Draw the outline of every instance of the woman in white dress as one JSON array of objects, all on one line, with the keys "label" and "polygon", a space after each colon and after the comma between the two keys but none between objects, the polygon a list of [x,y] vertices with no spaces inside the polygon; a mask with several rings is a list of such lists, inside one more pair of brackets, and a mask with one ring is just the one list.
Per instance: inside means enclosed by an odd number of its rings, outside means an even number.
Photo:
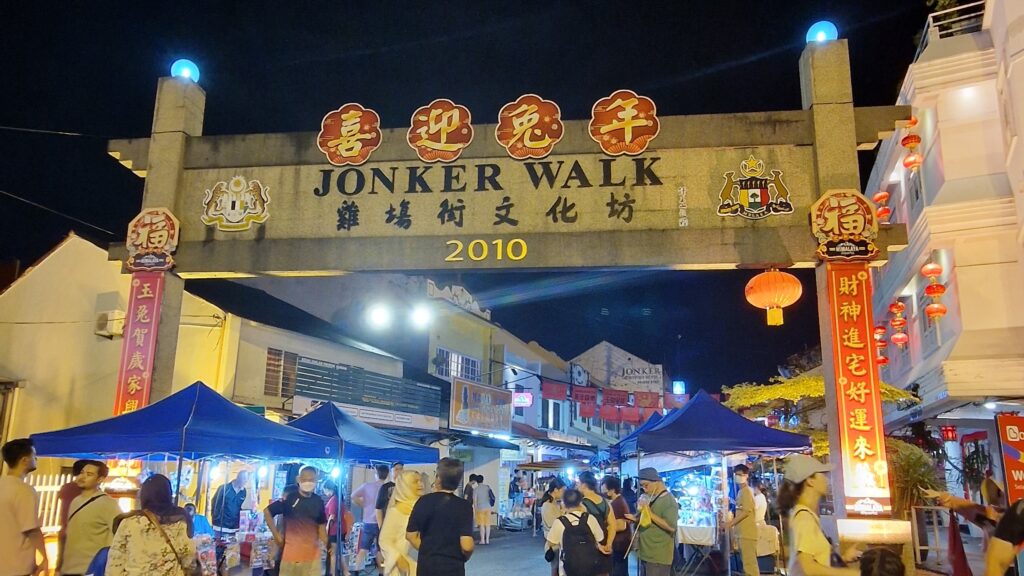
[{"label": "woman in white dress", "polygon": [[382,576],[412,576],[416,575],[417,554],[406,539],[407,528],[412,508],[423,492],[422,476],[417,472],[405,471],[396,480],[396,484],[379,537],[379,545],[384,562]]}]

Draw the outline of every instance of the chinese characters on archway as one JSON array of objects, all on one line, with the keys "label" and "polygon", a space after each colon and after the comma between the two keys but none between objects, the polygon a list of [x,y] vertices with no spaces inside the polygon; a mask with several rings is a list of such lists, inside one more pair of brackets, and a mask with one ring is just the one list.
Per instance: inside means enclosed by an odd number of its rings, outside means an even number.
[{"label": "chinese characters on archway", "polygon": [[871,305],[872,288],[866,263],[839,263],[827,262],[828,286],[833,334],[833,356],[836,378],[836,394],[839,417],[841,450],[846,496],[845,504],[848,514],[873,515],[886,513],[891,509],[880,400],[879,380],[871,336],[873,327]]},{"label": "chinese characters on archway", "polygon": [[114,410],[115,415],[136,410],[148,404],[156,347],[156,332],[158,327],[164,280],[164,272],[134,272],[131,279],[129,298],[124,327],[121,363],[119,368]]},{"label": "chinese characters on archway", "polygon": [[[452,165],[474,140],[473,118],[468,107],[445,99],[437,99],[413,112],[405,139],[421,161],[437,165],[390,170],[372,169],[370,175],[347,168],[334,178],[333,170],[323,170],[323,182],[313,193],[325,197],[332,188],[346,197],[337,208],[336,228],[340,232],[351,232],[369,220],[380,220],[400,231],[416,231],[418,223],[441,225],[455,231],[465,226],[468,207],[462,198],[440,198],[431,214],[414,208],[408,200],[398,200],[370,213],[355,197],[361,193],[377,194],[378,187],[394,194],[397,181],[404,176],[408,183],[404,194],[504,190],[499,180],[500,166],[484,164],[476,166],[475,174],[462,165]],[[628,162],[614,171],[610,160],[602,163],[599,175],[585,169],[578,161],[543,161],[563,139],[564,126],[558,104],[534,94],[526,94],[500,108],[493,136],[510,158],[524,161],[522,166],[535,189],[545,184],[558,192],[542,212],[525,215],[508,194],[485,209],[495,231],[518,227],[523,216],[541,218],[554,225],[573,226],[582,215],[572,188],[645,186],[662,184],[654,168],[658,159],[635,158],[632,167]],[[629,90],[619,90],[593,104],[588,134],[608,156],[635,156],[644,152],[661,129],[654,101]],[[341,167],[364,164],[383,141],[378,113],[357,103],[348,103],[327,114],[322,120],[317,146],[331,164]],[[635,191],[609,191],[600,214],[592,209],[591,215],[629,225],[639,208]],[[425,176],[443,172],[443,186],[438,191]]]}]

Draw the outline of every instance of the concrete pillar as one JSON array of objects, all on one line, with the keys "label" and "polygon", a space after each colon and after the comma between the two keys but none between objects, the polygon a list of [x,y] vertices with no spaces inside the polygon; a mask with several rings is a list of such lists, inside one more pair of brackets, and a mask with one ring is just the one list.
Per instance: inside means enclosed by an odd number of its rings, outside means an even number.
[{"label": "concrete pillar", "polygon": [[[808,44],[800,58],[801,96],[803,108],[811,112],[813,121],[815,170],[819,189],[822,193],[834,189],[861,189],[860,182],[852,90],[847,42],[843,39],[829,42]],[[816,274],[816,289],[819,312],[819,324],[822,347],[822,367],[825,380],[826,421],[830,446],[840,446],[832,342],[832,329],[827,290],[827,275],[824,265],[819,265]],[[837,456],[831,460],[839,464],[832,473],[832,490],[836,517],[845,519],[846,513],[842,504],[845,500],[842,466]]]},{"label": "concrete pillar", "polygon": [[[147,171],[142,208],[165,207],[175,213],[192,207],[178,207],[177,193],[183,173],[187,141],[190,136],[201,136],[205,107],[206,94],[194,81],[178,78],[159,78],[151,137],[149,145]],[[151,403],[171,395],[173,381],[178,332],[180,326],[184,281],[172,273],[166,273],[156,345],[156,352],[151,382]]]}]

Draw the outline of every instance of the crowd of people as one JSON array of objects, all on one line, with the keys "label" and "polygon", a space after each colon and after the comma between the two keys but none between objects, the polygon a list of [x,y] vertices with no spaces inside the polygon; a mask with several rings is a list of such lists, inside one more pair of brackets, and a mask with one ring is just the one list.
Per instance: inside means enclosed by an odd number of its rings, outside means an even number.
[{"label": "crowd of people", "polygon": [[[219,488],[210,503],[211,523],[191,504],[176,506],[170,479],[156,473],[141,483],[137,510],[123,514],[116,501],[100,489],[110,471],[101,460],[79,460],[73,466],[74,482],[60,488],[61,512],[56,565],[56,575],[147,576],[153,574],[190,576],[196,567],[197,553],[193,538],[197,533],[220,537],[237,533],[249,476],[246,470]],[[386,576],[463,576],[476,544],[489,544],[494,494],[482,475],[472,474],[464,485],[464,464],[455,458],[440,459],[431,487],[420,473],[405,470],[401,462],[374,467],[375,478],[352,491],[351,503],[364,511],[355,568],[362,570],[375,545],[379,574]],[[672,575],[677,546],[679,505],[656,469],[647,467],[638,472],[639,496],[631,480],[584,471],[570,484],[558,477],[551,478],[539,502],[545,543],[544,552],[552,576],[628,576],[631,553],[638,559],[644,576]],[[838,550],[826,536],[817,511],[829,490],[829,466],[810,456],[797,454],[787,457],[776,507],[788,520],[788,575],[798,576],[901,576],[906,572],[900,556],[888,548]],[[338,543],[353,530],[353,518],[333,483],[321,483],[318,469],[305,465],[279,498],[263,509],[266,524],[280,552],[275,564],[278,576],[320,576],[337,566],[349,576],[349,563],[340,561]],[[46,575],[49,566],[36,493],[25,479],[37,466],[32,441],[18,438],[1,447],[6,472],[0,479],[0,576]],[[929,496],[985,529],[989,537],[986,556],[986,576],[1001,576],[1009,570],[1024,539],[1024,500],[1010,505],[979,505],[944,493],[928,492]],[[757,526],[769,507],[763,492],[752,487],[750,470],[742,464],[732,468],[736,490],[735,513],[721,527],[734,533],[743,571],[748,576],[757,576]],[[329,551],[327,567],[322,561],[323,550]],[[474,523],[480,534],[479,543],[474,537]]]}]

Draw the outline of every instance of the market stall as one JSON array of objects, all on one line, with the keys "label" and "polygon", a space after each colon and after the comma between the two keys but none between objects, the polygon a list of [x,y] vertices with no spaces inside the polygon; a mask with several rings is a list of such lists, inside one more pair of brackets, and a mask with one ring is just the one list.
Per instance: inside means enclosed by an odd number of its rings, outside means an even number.
[{"label": "market stall", "polygon": [[[745,460],[747,453],[775,453],[810,449],[810,439],[806,436],[769,428],[739,415],[701,391],[683,407],[672,411],[650,426],[645,425],[617,445],[620,455],[633,459],[622,465],[623,470],[653,466],[668,477],[668,483],[686,514],[681,514],[678,535],[681,543],[693,548],[687,571],[696,571],[707,558],[709,550],[718,543],[718,524],[728,506],[728,468]],[[766,525],[763,537],[772,544],[769,549],[778,550],[778,530]],[[683,470],[684,482],[678,480],[678,475],[664,474],[669,470]],[[729,535],[725,533],[725,550],[730,548]]]},{"label": "market stall", "polygon": [[[214,470],[219,471],[224,460],[238,459],[259,460],[258,470],[267,470],[267,460],[302,459],[334,459],[339,456],[341,445],[337,439],[320,436],[273,422],[228,400],[201,382],[197,382],[170,396],[136,411],[85,425],[31,436],[39,456],[74,458],[114,459],[126,462],[146,460],[150,466],[138,468],[139,473],[151,473],[150,467],[159,467],[173,480],[176,501],[182,493],[182,486],[195,483],[195,499],[199,501],[204,481],[207,489]],[[236,536],[216,542],[228,566],[237,565],[244,555],[254,569],[266,565],[273,556],[269,533],[258,510],[251,510],[240,519],[240,530]],[[215,542],[208,536],[197,536],[197,545],[206,575],[216,573]],[[204,473],[204,467],[214,462],[217,466]]]},{"label": "market stall", "polygon": [[436,463],[439,459],[438,449],[407,440],[400,437],[375,428],[351,416],[332,403],[328,402],[286,425],[291,428],[334,439],[339,443],[341,452],[339,458],[347,462],[363,463],[400,461],[406,464],[421,464]]}]

